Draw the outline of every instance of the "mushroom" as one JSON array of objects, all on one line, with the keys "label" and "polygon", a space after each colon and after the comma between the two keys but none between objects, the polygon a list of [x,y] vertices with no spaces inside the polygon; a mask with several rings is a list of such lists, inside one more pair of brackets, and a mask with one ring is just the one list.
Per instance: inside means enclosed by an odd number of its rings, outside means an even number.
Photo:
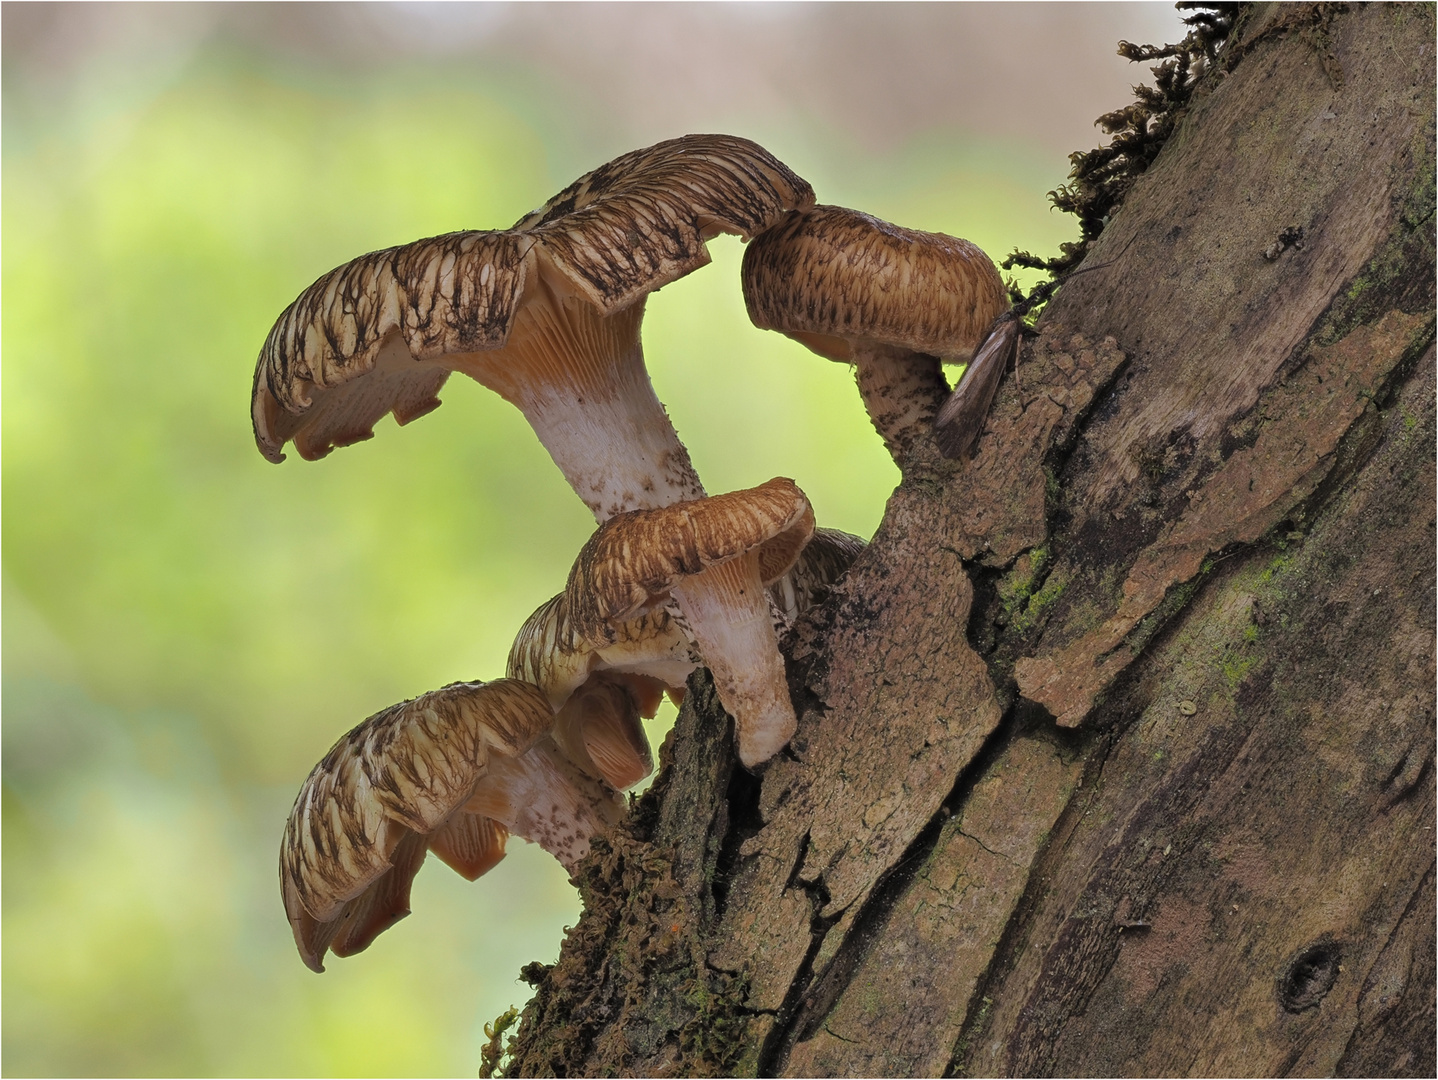
[{"label": "mushroom", "polygon": [[[687,679],[700,660],[678,622],[664,606],[655,608],[630,621],[607,625],[599,637],[587,637],[576,628],[565,593],[544,603],[523,625],[510,651],[505,675],[539,685],[556,711],[554,739],[578,765],[623,791],[652,770],[652,758],[637,717],[653,718],[664,693],[680,704]],[[816,529],[791,569],[767,587],[769,594],[787,624],[820,602],[866,544],[861,538],[833,529]],[[616,695],[626,695],[629,708],[616,706]]]},{"label": "mushroom", "polygon": [[833,587],[846,572],[867,544],[862,538],[839,530],[817,527],[810,540],[791,569],[769,587],[770,594],[787,623],[793,623],[801,614],[825,601]]},{"label": "mushroom", "polygon": [[587,851],[589,838],[620,815],[623,801],[612,788],[574,767],[547,735],[554,719],[545,695],[531,684],[507,679],[484,683],[456,683],[379,712],[348,732],[314,769],[301,788],[284,830],[280,862],[281,894],[300,955],[309,968],[319,972],[327,949],[343,957],[363,950],[383,931],[409,913],[410,886],[429,849],[471,881],[502,859],[508,833],[537,841],[571,870]]},{"label": "mushroom", "polygon": [[[834,206],[820,205],[790,213],[783,222],[756,238],[745,250],[742,268],[743,291],[750,319],[758,328],[778,330],[828,359],[854,364],[859,390],[873,423],[896,461],[910,456],[951,393],[941,372],[941,362],[962,363],[993,358],[980,347],[1008,306],[1004,286],[993,263],[976,245],[956,237],[902,228],[860,212]],[[959,416],[946,423],[945,451],[972,443],[955,437],[954,424],[974,420],[975,405],[982,402],[984,414],[993,397],[991,389],[986,398],[967,394]],[[972,363],[959,388],[974,379],[980,364]]]},{"label": "mushroom", "polygon": [[651,773],[654,761],[638,717],[653,718],[666,691],[678,698],[696,662],[694,650],[673,616],[661,607],[611,628],[613,637],[593,641],[577,634],[563,593],[542,605],[523,625],[510,650],[505,675],[533,683],[543,690],[556,714],[553,736],[557,744],[580,767],[623,791]]},{"label": "mushroom", "polygon": [[289,439],[307,460],[372,436],[374,423],[390,411],[402,425],[439,406],[438,392],[452,370],[466,373],[520,408],[569,482],[601,522],[624,510],[662,506],[703,496],[704,490],[646,374],[639,332],[647,294],[708,263],[706,241],[721,232],[755,236],[789,210],[813,205],[812,188],[764,150],[748,140],[722,135],[690,135],[622,156],[581,178],[509,230],[454,233],[364,255],[320,278],[280,315],[261,351],[254,378],[252,416],[257,444],[267,458],[278,463]]},{"label": "mushroom", "polygon": [[790,739],[797,724],[776,639],[770,598],[764,588],[788,571],[813,533],[813,513],[808,500],[790,479],[776,478],[756,488],[616,516],[605,522],[583,547],[571,571],[563,599],[575,634],[588,641],[615,642],[624,624],[673,600],[679,611],[683,627],[711,671],[720,700],[735,719],[740,761],[751,768],[773,756]]}]

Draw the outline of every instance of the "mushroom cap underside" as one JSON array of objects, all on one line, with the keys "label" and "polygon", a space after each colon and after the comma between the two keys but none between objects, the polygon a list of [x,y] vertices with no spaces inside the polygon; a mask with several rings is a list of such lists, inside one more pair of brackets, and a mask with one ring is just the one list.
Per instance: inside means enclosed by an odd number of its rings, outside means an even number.
[{"label": "mushroom cap underside", "polygon": [[967,360],[994,318],[1009,306],[1003,283],[991,259],[972,242],[943,234],[907,229],[857,211],[820,204],[808,210],[793,212],[746,247],[742,267],[742,284],[748,314],[756,327],[780,331],[832,360],[853,361],[855,344],[862,342],[959,361]]},{"label": "mushroom cap underside", "polygon": [[599,641],[614,633],[613,628],[666,601],[672,587],[684,578],[755,551],[760,577],[766,587],[792,567],[814,530],[814,513],[804,493],[788,478],[775,478],[757,487],[654,509],[619,514],[607,521],[583,547],[571,571],[564,595],[576,633]]},{"label": "mushroom cap underside", "polygon": [[310,460],[371,436],[373,425],[389,411],[403,424],[439,406],[437,394],[449,372],[439,358],[502,348],[538,277],[551,281],[556,295],[577,295],[606,315],[626,309],[652,291],[706,264],[709,258],[704,241],[721,231],[752,237],[792,209],[813,205],[813,189],[755,143],[729,136],[694,135],[627,154],[585,176],[509,230],[456,232],[366,254],[329,272],[304,291],[275,322],[259,355],[253,387],[252,418],[257,445],[270,461],[281,461],[284,443],[293,438],[302,457]]},{"label": "mushroom cap underside", "polygon": [[[680,625],[666,609],[658,607],[610,627],[598,638],[583,634],[573,621],[565,592],[548,600],[525,621],[511,646],[505,675],[537,684],[547,695],[557,713],[569,697],[595,673],[608,670],[655,679],[669,689],[680,690],[698,660]],[[647,698],[639,693],[642,715],[650,715]]]},{"label": "mushroom cap underside", "polygon": [[[553,713],[542,691],[527,683],[508,679],[485,683],[457,683],[379,712],[346,734],[314,769],[301,788],[284,830],[280,863],[282,895],[302,956],[314,968],[325,951],[318,938],[341,936],[359,949],[407,909],[408,884],[398,879],[413,876],[423,858],[427,836],[443,828],[486,775],[491,761],[520,756],[545,735],[553,724]],[[443,838],[441,856],[461,867],[503,855],[503,834]]]}]

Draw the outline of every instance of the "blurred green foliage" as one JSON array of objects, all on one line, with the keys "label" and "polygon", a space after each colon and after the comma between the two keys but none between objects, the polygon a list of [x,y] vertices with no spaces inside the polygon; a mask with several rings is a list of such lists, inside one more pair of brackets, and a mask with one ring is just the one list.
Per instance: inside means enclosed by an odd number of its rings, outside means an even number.
[{"label": "blurred green foliage", "polygon": [[[8,1074],[472,1074],[487,1021],[524,997],[519,965],[552,957],[578,905],[557,863],[517,840],[504,864],[474,886],[434,866],[416,880],[413,918],[317,979],[298,962],[278,900],[275,865],[282,822],[302,776],[342,732],[377,709],[455,679],[500,676],[512,633],[532,609],[557,590],[593,523],[513,408],[458,376],[445,388],[445,408],[402,432],[382,421],[373,440],[316,463],[267,464],[253,448],[248,411],[254,357],[274,317],[313,278],[358,253],[454,229],[504,227],[570,180],[567,132],[546,130],[520,82],[506,91],[444,61],[369,78],[266,68],[239,56],[206,55],[164,91],[55,128],[6,124],[3,172],[4,1054]],[[651,298],[644,336],[654,381],[711,492],[790,475],[811,495],[821,524],[870,535],[898,476],[865,418],[847,370],[748,324],[738,286],[739,242],[719,239],[710,266]],[[910,226],[967,235],[991,252],[1052,249],[1067,227],[1044,212],[1044,193],[1060,175],[1025,165],[1019,150],[938,137],[885,160],[856,163],[838,133],[777,129],[771,116],[747,130],[813,182],[822,200],[850,204]]]}]

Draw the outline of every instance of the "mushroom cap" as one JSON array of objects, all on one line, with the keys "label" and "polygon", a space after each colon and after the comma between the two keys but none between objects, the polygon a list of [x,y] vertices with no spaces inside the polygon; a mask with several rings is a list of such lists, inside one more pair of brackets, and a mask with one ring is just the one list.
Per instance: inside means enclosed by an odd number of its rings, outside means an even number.
[{"label": "mushroom cap", "polygon": [[836,529],[816,528],[812,537],[789,572],[769,586],[770,593],[779,609],[790,622],[811,608],[825,602],[832,588],[847,571],[859,554],[868,544],[860,537]]},{"label": "mushroom cap", "polygon": [[614,516],[598,529],[582,549],[572,569],[564,593],[575,632],[596,641],[616,636],[618,627],[668,600],[670,589],[684,578],[756,550],[761,583],[769,586],[791,568],[814,531],[814,513],[805,494],[788,478],[774,478],[758,487]]},{"label": "mushroom cap", "polygon": [[[511,648],[506,667],[507,677],[531,682],[543,689],[557,714],[576,691],[600,671],[629,674],[656,681],[666,689],[679,690],[699,660],[679,624],[669,611],[659,606],[625,622],[607,628],[606,634],[596,637],[584,635],[574,623],[564,592],[537,608],[521,628]],[[653,716],[659,702],[640,685],[634,687],[644,716]]]},{"label": "mushroom cap", "polygon": [[271,461],[278,462],[289,439],[307,461],[372,435],[373,424],[390,411],[401,425],[434,409],[449,369],[437,363],[414,363],[503,347],[530,287],[541,271],[563,292],[574,292],[607,316],[710,261],[704,241],[723,231],[751,238],[792,209],[813,205],[811,187],[756,143],[727,135],[689,135],[624,155],[584,176],[508,230],[452,233],[366,254],[324,275],[300,295],[276,321],[259,355],[253,387],[252,416],[257,447]]},{"label": "mushroom cap", "polygon": [[[300,953],[309,967],[319,971],[326,947],[343,956],[363,949],[384,929],[408,913],[409,884],[423,860],[429,834],[436,832],[464,805],[495,759],[519,757],[549,731],[555,717],[540,689],[513,679],[488,683],[456,683],[379,712],[350,731],[328,753],[303,784],[286,825],[279,858],[282,895]],[[460,864],[493,863],[503,852],[503,834],[446,837],[441,846]]]},{"label": "mushroom cap", "polygon": [[759,328],[780,331],[833,361],[852,362],[855,342],[864,341],[956,361],[967,361],[993,319],[1009,306],[1000,274],[986,254],[971,242],[951,236],[903,228],[855,210],[819,204],[807,210],[797,210],[747,245],[742,264],[743,291],[750,319]]}]

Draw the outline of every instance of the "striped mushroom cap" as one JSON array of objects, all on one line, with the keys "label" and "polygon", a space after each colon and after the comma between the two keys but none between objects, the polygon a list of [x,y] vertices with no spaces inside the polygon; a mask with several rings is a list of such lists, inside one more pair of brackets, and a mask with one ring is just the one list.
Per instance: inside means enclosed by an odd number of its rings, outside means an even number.
[{"label": "striped mushroom cap", "polygon": [[252,412],[256,441],[263,455],[277,463],[288,440],[309,460],[371,436],[374,423],[390,412],[401,425],[439,406],[438,392],[451,371],[463,371],[520,407],[566,477],[601,522],[617,511],[702,497],[703,489],[647,377],[638,335],[646,295],[709,262],[705,241],[722,232],[753,237],[792,209],[813,205],[811,187],[755,143],[724,135],[690,135],[624,155],[580,179],[508,230],[454,233],[364,255],[318,279],[280,316],[261,350],[254,379]]},{"label": "striped mushroom cap", "polygon": [[[523,625],[510,651],[506,676],[531,682],[543,689],[557,712],[554,739],[579,766],[622,790],[650,774],[653,760],[638,717],[653,717],[664,693],[681,702],[687,677],[698,664],[698,654],[668,608],[655,608],[634,619],[605,627],[599,637],[585,637],[570,617],[565,593],[544,603]],[[768,585],[769,594],[787,623],[822,601],[865,545],[863,539],[837,530],[816,529],[791,569]]]},{"label": "striped mushroom cap", "polygon": [[851,209],[821,205],[791,215],[747,246],[742,267],[743,292],[751,321],[760,328],[780,331],[823,357],[856,365],[856,377],[871,419],[897,458],[911,452],[916,434],[928,430],[948,393],[938,363],[968,363],[998,317],[1009,308],[1003,283],[992,261],[972,242],[943,234],[906,229]]},{"label": "striped mushroom cap", "polygon": [[814,531],[813,513],[807,498],[790,479],[777,478],[758,487],[657,509],[620,514],[603,525],[583,547],[570,573],[564,596],[574,633],[589,642],[617,641],[623,625],[673,601],[682,615],[682,624],[714,678],[720,699],[735,718],[741,762],[751,767],[768,759],[786,743],[796,727],[766,588],[789,570]]},{"label": "striped mushroom cap", "polygon": [[578,766],[623,791],[651,773],[654,762],[639,717],[653,718],[666,691],[678,697],[696,663],[695,651],[670,613],[659,608],[614,628],[613,640],[587,639],[577,632],[562,593],[541,606],[523,625],[511,649],[506,670],[507,676],[539,685],[556,711],[554,740]]},{"label": "striped mushroom cap", "polygon": [[[354,728],[331,749],[302,785],[283,834],[280,863],[282,897],[301,957],[310,968],[319,972],[327,949],[343,957],[363,950],[384,930],[408,913],[410,885],[429,849],[471,880],[501,860],[508,832],[537,840],[562,859],[577,860],[575,835],[583,832],[583,843],[618,813],[615,793],[563,762],[547,736],[554,719],[545,696],[535,686],[508,679],[485,683],[457,683],[381,711]],[[488,812],[501,804],[511,807],[506,814]],[[483,811],[469,806],[479,796]]]},{"label": "striped mushroom cap", "polygon": [[836,583],[848,570],[866,544],[862,538],[839,530],[818,527],[791,569],[768,587],[770,595],[787,622],[791,623],[806,611],[823,603]]}]

